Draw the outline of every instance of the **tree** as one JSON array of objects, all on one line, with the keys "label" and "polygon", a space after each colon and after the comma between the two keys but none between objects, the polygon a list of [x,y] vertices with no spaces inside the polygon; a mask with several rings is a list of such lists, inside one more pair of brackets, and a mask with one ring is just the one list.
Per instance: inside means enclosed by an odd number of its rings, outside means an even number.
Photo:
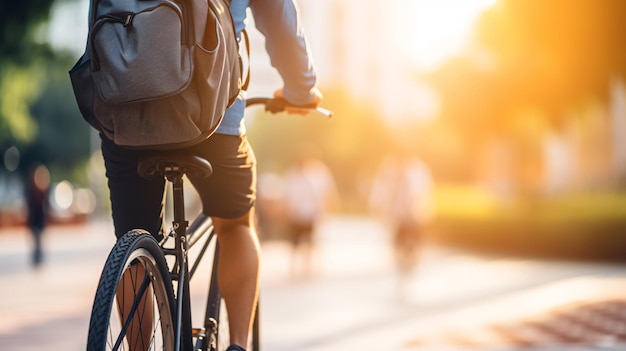
[{"label": "tree", "polygon": [[623,35],[626,31],[626,2],[619,0],[586,0],[576,1],[556,0],[547,4],[541,0],[500,0],[479,21],[476,40],[467,55],[450,60],[446,65],[429,77],[443,97],[444,113],[447,117],[460,120],[476,133],[502,132],[510,128],[511,117],[520,109],[538,109],[544,112],[552,122],[558,124],[564,117],[564,111],[591,95],[604,100],[608,94],[609,82],[615,77],[626,77],[626,48],[623,44]]},{"label": "tree", "polygon": [[42,162],[52,169],[54,175],[76,180],[75,171],[90,156],[89,127],[81,118],[73,96],[69,78],[67,73],[74,60],[65,53],[53,51],[49,45],[36,37],[48,20],[50,10],[55,0],[25,0],[21,1],[1,1],[0,9],[0,150],[4,151],[11,146],[18,146],[22,154],[21,171],[28,171],[30,164]]},{"label": "tree", "polygon": [[[449,61],[437,71],[425,77],[440,94],[442,102],[441,119],[458,131],[468,155],[472,155],[476,161],[473,171],[479,174],[481,165],[505,168],[517,185],[526,185],[527,190],[539,189],[544,175],[545,139],[557,131],[570,134],[574,124],[572,116],[579,120],[597,118],[598,114],[588,118],[589,106],[608,105],[611,83],[615,78],[626,79],[626,48],[623,44],[623,35],[626,31],[626,2],[619,0],[585,0],[573,1],[557,0],[547,3],[541,0],[500,0],[479,19],[474,40],[465,52]],[[494,155],[496,147],[511,160],[509,165],[490,165],[486,155]],[[609,151],[608,141],[606,146],[597,146],[600,153]]]},{"label": "tree", "polygon": [[90,156],[92,151],[90,145],[91,127],[84,121],[79,112],[75,102],[73,93],[66,68],[71,66],[71,59],[58,56],[56,60],[48,62],[48,74],[41,82],[41,91],[37,99],[33,101],[30,108],[37,130],[37,137],[25,149],[24,161],[41,162],[50,166],[55,175],[63,175],[63,179],[70,179],[76,181],[85,181],[74,174],[77,168],[83,165]]},{"label": "tree", "polygon": [[38,42],[35,37],[37,29],[48,20],[50,9],[55,0],[25,0],[21,1],[0,1],[0,145],[5,146],[12,143],[27,143],[33,139],[33,134],[29,132],[34,126],[28,107],[37,98],[39,91],[37,81],[43,77],[37,66],[33,63],[52,56],[51,50],[47,44]]},{"label": "tree", "polygon": [[563,0],[551,1],[549,7],[544,1],[536,0],[525,1],[515,0],[502,0],[483,17],[479,27],[478,40],[479,44],[487,48],[502,67],[501,74],[516,74],[517,84],[527,98],[548,107],[561,109],[590,94],[606,96],[608,83],[613,76],[626,76],[626,48],[623,44],[623,35],[626,31],[626,2],[619,0],[583,0],[574,2]]},{"label": "tree", "polygon": [[0,53],[2,53],[0,60],[4,61],[21,62],[28,62],[32,56],[33,49],[39,48],[42,46],[36,42],[34,37],[37,27],[48,19],[50,10],[55,0],[23,0],[21,1],[4,1],[0,2]]}]

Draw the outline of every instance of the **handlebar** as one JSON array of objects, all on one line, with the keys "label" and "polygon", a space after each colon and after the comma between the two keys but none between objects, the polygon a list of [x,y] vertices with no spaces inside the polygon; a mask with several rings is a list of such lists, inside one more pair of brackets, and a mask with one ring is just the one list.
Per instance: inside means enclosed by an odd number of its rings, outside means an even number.
[{"label": "handlebar", "polygon": [[301,109],[305,109],[317,112],[328,118],[332,118],[333,112],[325,108],[314,105],[295,105],[291,104],[284,99],[280,98],[271,98],[260,97],[256,98],[250,98],[246,100],[246,108],[255,105],[264,105],[266,111],[273,113],[285,112],[286,108],[291,107]]}]

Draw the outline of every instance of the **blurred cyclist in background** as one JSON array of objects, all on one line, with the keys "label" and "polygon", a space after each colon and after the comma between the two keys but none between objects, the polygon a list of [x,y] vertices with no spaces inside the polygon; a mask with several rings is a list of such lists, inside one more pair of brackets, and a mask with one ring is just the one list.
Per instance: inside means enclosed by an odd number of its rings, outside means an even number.
[{"label": "blurred cyclist in background", "polygon": [[314,234],[318,225],[336,201],[337,192],[334,178],[327,166],[315,156],[310,147],[302,150],[297,160],[288,170],[285,177],[285,204],[284,204],[287,234],[292,247],[292,274],[297,275],[300,271],[306,276],[311,275],[311,263],[314,245]]},{"label": "blurred cyclist in background", "polygon": [[370,208],[388,228],[392,234],[395,264],[398,272],[397,289],[398,297],[405,298],[410,277],[418,263],[421,244],[428,225],[434,216],[433,181],[429,168],[420,160],[405,149],[400,149],[397,152],[387,157],[381,165],[370,194]]}]

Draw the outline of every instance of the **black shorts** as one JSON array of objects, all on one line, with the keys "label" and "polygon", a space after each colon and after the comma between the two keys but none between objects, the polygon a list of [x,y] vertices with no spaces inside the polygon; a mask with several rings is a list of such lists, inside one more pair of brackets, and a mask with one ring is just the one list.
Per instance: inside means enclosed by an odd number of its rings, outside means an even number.
[{"label": "black shorts", "polygon": [[[256,197],[256,162],[254,154],[245,136],[214,134],[210,139],[188,148],[179,151],[195,154],[207,159],[213,167],[213,173],[208,179],[188,178],[199,193],[203,207],[203,213],[210,216],[224,218],[238,218],[247,213],[254,204]],[[155,235],[161,235],[163,226],[163,203],[165,184],[164,179],[147,180],[137,175],[137,160],[142,151],[122,148],[116,145],[105,137],[101,136],[103,154],[108,182],[115,232],[118,238],[131,229],[140,228],[147,230]]]}]

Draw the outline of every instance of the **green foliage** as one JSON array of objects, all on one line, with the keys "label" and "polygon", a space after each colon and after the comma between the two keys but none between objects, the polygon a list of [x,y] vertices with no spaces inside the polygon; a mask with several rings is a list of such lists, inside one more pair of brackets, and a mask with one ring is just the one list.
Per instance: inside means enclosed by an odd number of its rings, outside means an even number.
[{"label": "green foliage", "polygon": [[33,163],[44,163],[51,169],[53,178],[74,180],[84,178],[83,167],[90,154],[90,129],[80,116],[73,96],[67,71],[74,61],[60,53],[53,52],[47,43],[40,42],[36,36],[48,19],[51,8],[55,0],[0,1],[0,150],[4,151],[11,146],[17,146],[22,155],[21,164],[22,172],[26,172]]},{"label": "green foliage", "polygon": [[12,144],[27,145],[32,142],[36,134],[37,127],[30,112],[30,106],[39,96],[41,89],[40,85],[44,72],[40,69],[46,66],[44,62],[52,56],[48,46],[37,42],[34,36],[36,29],[48,19],[49,12],[54,0],[26,0],[24,1],[4,1],[0,3],[0,145],[4,149]]},{"label": "green foliage", "polygon": [[538,255],[556,258],[582,258],[620,260],[626,259],[626,236],[623,231],[626,226],[626,192],[588,192],[549,197],[541,199],[529,199],[514,201],[500,201],[488,193],[475,188],[459,186],[438,186],[436,194],[438,216],[433,229],[433,239],[449,244],[504,254]]},{"label": "green foliage", "polygon": [[40,94],[41,88],[38,83],[41,81],[42,75],[35,66],[27,67],[20,67],[6,63],[0,78],[0,118],[0,140],[9,140],[21,145],[27,144],[32,142],[37,132],[37,126],[30,113],[30,107]]},{"label": "green foliage", "polygon": [[37,52],[40,52],[42,44],[37,43],[34,37],[37,27],[48,19],[50,10],[55,0],[22,0],[18,1],[0,1],[0,68],[5,65],[7,61],[11,62],[28,64],[32,58],[37,56]]},{"label": "green foliage", "polygon": [[593,191],[574,193],[569,193],[558,196],[546,196],[541,198],[511,199],[506,200],[497,198],[492,192],[476,187],[449,184],[437,186],[436,199],[439,217],[444,220],[457,221],[455,220],[483,222],[511,222],[523,225],[522,223],[540,223],[560,225],[566,223],[596,223],[616,221],[626,222],[626,193],[607,191]]},{"label": "green foliage", "polygon": [[[85,163],[91,154],[90,143],[91,128],[82,118],[76,105],[72,89],[67,72],[67,67],[70,67],[70,60],[60,58],[55,62],[49,62],[47,69],[47,78],[41,82],[41,93],[39,97],[32,105],[31,111],[38,126],[38,132],[36,140],[28,147],[27,157],[35,161],[42,162],[49,165],[53,169],[65,170],[70,175],[74,175],[76,168]],[[75,176],[67,177],[74,180]]]}]

